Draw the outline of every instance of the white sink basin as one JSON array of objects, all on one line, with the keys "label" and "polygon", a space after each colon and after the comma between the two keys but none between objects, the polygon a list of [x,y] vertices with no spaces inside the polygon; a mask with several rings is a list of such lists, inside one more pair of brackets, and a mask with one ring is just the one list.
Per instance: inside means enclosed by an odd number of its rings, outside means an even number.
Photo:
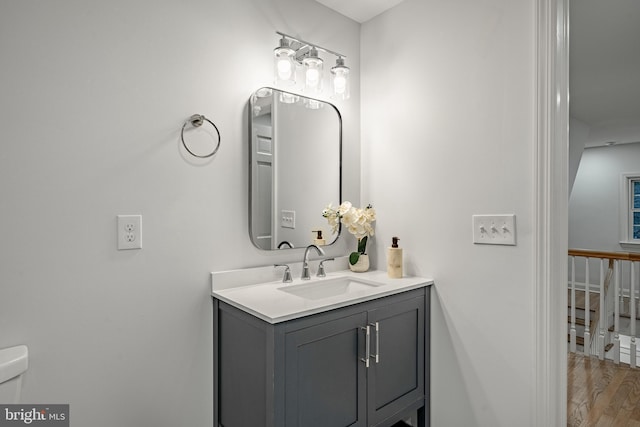
[{"label": "white sink basin", "polygon": [[348,270],[348,256],[338,258],[329,266],[340,269],[328,272],[326,277],[320,278],[314,276],[309,280],[301,280],[300,276],[302,264],[293,265],[294,282],[287,284],[282,282],[282,272],[274,270],[273,265],[245,269],[217,272],[212,273],[212,295],[215,299],[235,307],[271,324],[275,324],[399,293],[433,284],[433,280],[416,277],[405,277],[398,279],[389,278],[386,271],[371,271],[363,273],[355,273]]},{"label": "white sink basin", "polygon": [[337,296],[352,295],[356,294],[362,291],[366,291],[382,284],[379,283],[358,279],[351,277],[340,277],[333,279],[323,279],[301,284],[280,287],[278,290],[303,298],[311,300],[318,300]]}]

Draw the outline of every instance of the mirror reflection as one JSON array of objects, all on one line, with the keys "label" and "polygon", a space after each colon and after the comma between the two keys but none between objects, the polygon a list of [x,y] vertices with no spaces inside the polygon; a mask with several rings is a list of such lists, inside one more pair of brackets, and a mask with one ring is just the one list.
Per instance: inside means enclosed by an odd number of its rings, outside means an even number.
[{"label": "mirror reflection", "polygon": [[249,223],[250,235],[253,245],[265,250],[276,250],[303,247],[313,244],[332,244],[336,239],[321,212],[330,202],[337,206],[341,200],[341,150],[342,128],[341,117],[336,107],[326,102],[270,88],[261,88],[252,94],[249,104],[250,184]]}]

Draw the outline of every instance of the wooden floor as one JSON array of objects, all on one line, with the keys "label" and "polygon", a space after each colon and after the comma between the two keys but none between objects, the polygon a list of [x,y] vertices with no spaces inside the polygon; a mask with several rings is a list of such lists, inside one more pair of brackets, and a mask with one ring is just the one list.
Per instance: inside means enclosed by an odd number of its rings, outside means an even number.
[{"label": "wooden floor", "polygon": [[568,362],[568,427],[640,427],[640,369],[631,369],[626,365],[616,365],[610,361],[603,361],[580,354],[569,353]]}]

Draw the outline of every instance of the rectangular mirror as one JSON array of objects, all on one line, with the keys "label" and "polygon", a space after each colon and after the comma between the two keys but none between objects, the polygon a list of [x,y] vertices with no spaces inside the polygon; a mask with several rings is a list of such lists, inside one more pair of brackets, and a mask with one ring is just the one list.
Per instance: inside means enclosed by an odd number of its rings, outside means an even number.
[{"label": "rectangular mirror", "polygon": [[330,203],[337,207],[341,200],[342,120],[338,109],[330,103],[271,88],[261,88],[252,94],[249,103],[250,184],[249,217],[249,234],[254,245],[261,249],[270,250],[304,247],[315,242],[319,229],[327,244],[333,243],[339,235],[332,235],[327,222],[322,216],[323,209]]}]

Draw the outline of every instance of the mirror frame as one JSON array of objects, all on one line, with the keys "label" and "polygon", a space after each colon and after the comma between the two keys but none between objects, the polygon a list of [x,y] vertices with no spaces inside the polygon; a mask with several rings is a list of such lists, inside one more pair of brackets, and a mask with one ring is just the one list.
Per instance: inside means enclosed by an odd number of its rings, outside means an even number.
[{"label": "mirror frame", "polygon": [[[266,252],[277,252],[283,250],[294,249],[303,249],[307,246],[298,246],[291,248],[264,249],[258,245],[254,237],[254,232],[252,223],[254,206],[252,200],[254,188],[253,187],[253,172],[252,167],[253,157],[252,142],[253,110],[254,98],[259,90],[269,90],[292,95],[300,98],[304,98],[320,102],[329,106],[336,112],[338,120],[338,188],[338,206],[342,203],[343,191],[343,129],[342,116],[339,109],[333,104],[325,100],[310,97],[296,93],[286,91],[268,86],[263,86],[254,91],[249,97],[248,106],[248,134],[247,138],[248,142],[248,223],[248,232],[250,240],[255,247]],[[330,246],[335,244],[338,240],[342,231],[342,224],[339,223],[337,231],[333,240],[329,242],[326,235],[324,237],[327,242],[325,246]]]}]

